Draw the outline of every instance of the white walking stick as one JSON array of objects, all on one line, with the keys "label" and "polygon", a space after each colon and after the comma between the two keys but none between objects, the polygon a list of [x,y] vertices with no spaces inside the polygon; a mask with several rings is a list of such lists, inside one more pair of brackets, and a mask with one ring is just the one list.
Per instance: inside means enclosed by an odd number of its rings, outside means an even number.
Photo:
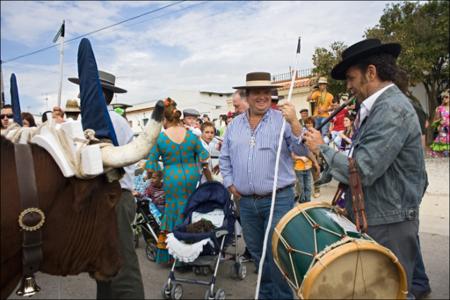
[{"label": "white walking stick", "polygon": [[[283,119],[278,145],[275,164],[274,179],[272,191],[272,195],[270,211],[269,218],[266,229],[263,244],[263,249],[261,257],[259,264],[257,282],[255,294],[255,299],[257,300],[259,295],[260,285],[263,269],[267,248],[267,243],[271,227],[275,202],[277,186],[278,176],[279,163],[282,145],[285,128],[287,120]],[[291,101],[293,89],[295,83],[295,79],[297,75],[297,71],[295,67],[292,73],[292,76],[287,102]],[[301,40],[299,36],[297,48],[297,59],[300,52],[300,42]]]}]

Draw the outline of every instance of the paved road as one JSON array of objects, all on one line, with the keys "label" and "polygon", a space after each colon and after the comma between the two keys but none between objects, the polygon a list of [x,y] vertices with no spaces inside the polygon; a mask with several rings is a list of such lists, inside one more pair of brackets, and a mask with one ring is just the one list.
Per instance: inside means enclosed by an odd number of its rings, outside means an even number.
[{"label": "paved road", "polygon": [[[427,167],[430,184],[422,202],[421,213],[420,236],[426,269],[431,281],[432,293],[428,298],[433,299],[449,299],[449,169],[449,161],[444,159],[427,160]],[[43,290],[32,298],[37,299],[95,299],[96,290],[94,281],[90,279],[88,275],[84,274],[77,276],[59,277],[38,273],[37,280]],[[248,275],[244,280],[238,281],[230,278],[229,273],[232,261],[225,261],[221,265],[217,282],[217,286],[225,289],[227,299],[248,299],[253,298],[256,281],[255,267],[251,263],[246,263],[248,270]],[[146,297],[150,299],[161,299],[160,290],[167,278],[169,270],[148,261],[145,257],[144,249],[141,247],[137,249],[143,277]],[[203,299],[205,291],[205,287],[184,285],[184,299]],[[316,201],[330,201],[336,188],[336,182],[333,182],[322,188],[322,195]],[[237,250],[242,251],[244,245],[239,241]],[[192,273],[181,274],[184,276],[197,277]],[[10,299],[19,299],[14,293]],[[201,280],[207,277],[196,276]]]}]

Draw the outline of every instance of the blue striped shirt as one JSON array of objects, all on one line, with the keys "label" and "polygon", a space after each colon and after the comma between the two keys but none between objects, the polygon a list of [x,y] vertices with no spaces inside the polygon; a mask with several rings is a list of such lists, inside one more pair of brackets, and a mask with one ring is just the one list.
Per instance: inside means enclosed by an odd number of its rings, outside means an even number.
[{"label": "blue striped shirt", "polygon": [[[255,194],[264,195],[272,192],[276,156],[283,117],[280,111],[269,109],[264,115],[254,131],[252,136],[252,131],[249,122],[248,112],[240,114],[229,125],[226,131],[220,155],[220,170],[226,187],[234,185],[240,194],[245,195]],[[301,143],[301,139],[292,134],[291,126],[287,122],[286,124],[281,152],[277,188],[281,188],[293,184],[296,179],[291,156],[291,151],[301,156],[307,155],[308,151],[306,147]]]}]

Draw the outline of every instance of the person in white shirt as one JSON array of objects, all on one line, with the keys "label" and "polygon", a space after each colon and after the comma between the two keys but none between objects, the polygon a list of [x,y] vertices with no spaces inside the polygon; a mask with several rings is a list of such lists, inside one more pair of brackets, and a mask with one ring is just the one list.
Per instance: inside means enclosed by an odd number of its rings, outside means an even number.
[{"label": "person in white shirt", "polygon": [[[123,259],[121,268],[117,275],[109,282],[105,282],[97,281],[97,299],[145,299],[142,278],[138,260],[134,246],[134,237],[131,225],[134,219],[136,211],[136,204],[132,194],[135,165],[131,165],[123,168],[125,173],[120,181],[119,180],[122,190],[121,197],[117,204],[116,209],[117,221],[120,249],[121,254]],[[126,119],[115,112],[110,104],[112,101],[114,93],[126,93],[127,91],[119,87],[115,86],[115,75],[99,70],[99,78],[105,100],[108,107],[109,114],[119,146],[130,143],[133,139],[133,132]],[[69,81],[78,84],[79,82],[78,78],[69,78]]]}]

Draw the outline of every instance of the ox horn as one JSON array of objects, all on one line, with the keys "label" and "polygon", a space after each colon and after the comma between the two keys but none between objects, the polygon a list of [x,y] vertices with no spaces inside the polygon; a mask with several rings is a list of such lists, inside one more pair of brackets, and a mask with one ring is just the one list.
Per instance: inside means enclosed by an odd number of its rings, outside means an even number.
[{"label": "ox horn", "polygon": [[101,149],[102,155],[102,159],[104,168],[119,168],[133,164],[146,157],[155,143],[158,136],[161,131],[163,117],[164,105],[163,101],[158,101],[156,104],[150,120],[142,133],[131,142],[122,146],[106,146]]}]

